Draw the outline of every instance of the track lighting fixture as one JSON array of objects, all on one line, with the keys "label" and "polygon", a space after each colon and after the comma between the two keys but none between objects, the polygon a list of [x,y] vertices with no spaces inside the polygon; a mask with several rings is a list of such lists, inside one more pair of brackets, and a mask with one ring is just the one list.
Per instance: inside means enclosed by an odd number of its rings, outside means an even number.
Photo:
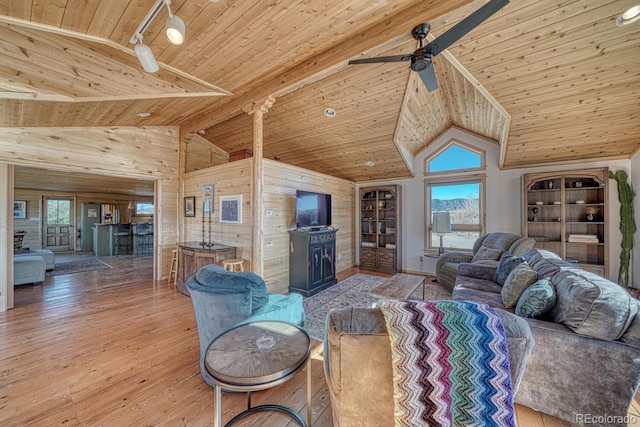
[{"label": "track lighting fixture", "polygon": [[143,68],[146,72],[153,73],[157,72],[159,70],[159,66],[155,57],[153,53],[149,47],[143,43],[142,37],[140,34],[139,39],[139,43],[136,44],[134,48],[135,53],[139,60]]},{"label": "track lighting fixture", "polygon": [[166,5],[169,15],[166,21],[165,28],[165,36],[170,43],[176,45],[182,45],[184,41],[186,33],[186,28],[182,19],[172,13],[170,6],[171,0],[157,0],[156,2],[136,30],[130,39],[130,43],[135,44],[134,50],[144,70],[151,73],[159,71],[159,66],[151,49],[143,43],[143,33],[148,27],[162,9],[162,7]]},{"label": "track lighting fixture", "polygon": [[167,19],[165,27],[165,36],[169,42],[175,45],[182,45],[184,41],[185,35],[185,25],[181,18],[174,15],[170,15]]}]

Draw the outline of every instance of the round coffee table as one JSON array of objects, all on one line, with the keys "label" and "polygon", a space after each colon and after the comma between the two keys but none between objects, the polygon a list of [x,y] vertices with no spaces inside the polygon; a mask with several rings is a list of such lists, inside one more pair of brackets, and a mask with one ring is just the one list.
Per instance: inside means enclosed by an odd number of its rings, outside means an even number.
[{"label": "round coffee table", "polygon": [[310,356],[310,338],[304,330],[293,324],[277,321],[258,321],[237,326],[226,331],[214,339],[208,347],[205,357],[205,368],[214,383],[215,399],[215,412],[214,427],[221,427],[221,389],[240,392],[247,392],[247,409],[236,416],[225,425],[229,426],[253,412],[271,410],[285,412],[295,419],[303,427],[307,426],[301,416],[290,408],[280,405],[270,404],[251,407],[251,392],[263,390],[276,386],[289,380],[301,369],[307,365],[307,415],[308,425],[311,426],[311,381],[310,368],[307,364]]}]

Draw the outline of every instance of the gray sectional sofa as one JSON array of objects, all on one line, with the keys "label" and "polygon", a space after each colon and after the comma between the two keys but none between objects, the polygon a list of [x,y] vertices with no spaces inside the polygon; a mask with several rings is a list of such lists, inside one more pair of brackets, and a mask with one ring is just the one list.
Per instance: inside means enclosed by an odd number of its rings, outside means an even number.
[{"label": "gray sectional sofa", "polygon": [[[640,384],[640,318],[637,314],[639,304],[622,287],[599,276],[581,269],[574,264],[564,261],[551,252],[531,248],[522,256],[530,268],[534,270],[538,279],[549,278],[555,290],[555,304],[550,304],[548,313],[537,318],[525,318],[536,343],[528,362],[516,398],[517,403],[577,424],[602,425],[627,425],[626,414]],[[472,300],[515,312],[517,307],[504,307],[504,287],[495,282],[497,267],[474,263],[463,263],[459,267],[451,299]]]},{"label": "gray sectional sofa", "polygon": [[[502,262],[463,262],[456,266],[455,286],[451,295],[453,299],[483,302],[500,309],[507,330],[512,374],[517,390],[515,402],[576,424],[616,426],[628,425],[627,411],[640,383],[640,319],[637,301],[618,285],[563,260],[553,253],[536,249],[529,249],[521,254],[525,261],[507,275],[498,277]],[[382,315],[377,309],[347,309],[330,312],[327,319],[327,333],[325,343],[325,374],[330,391],[335,426],[363,426],[393,425],[393,384],[389,338]],[[554,292],[545,308],[536,292],[540,278]],[[527,309],[526,303],[537,302]],[[522,364],[530,350],[528,361]],[[539,318],[524,317],[534,314]]]}]

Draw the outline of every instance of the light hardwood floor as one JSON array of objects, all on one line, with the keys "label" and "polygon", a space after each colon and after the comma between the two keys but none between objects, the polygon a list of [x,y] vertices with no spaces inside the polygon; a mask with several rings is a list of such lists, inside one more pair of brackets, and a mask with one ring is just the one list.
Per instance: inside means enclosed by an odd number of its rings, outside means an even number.
[{"label": "light hardwood floor", "polygon": [[[47,278],[42,285],[17,287],[15,294],[16,308],[0,314],[0,426],[97,425],[114,426],[143,425],[188,426],[208,426],[213,424],[213,391],[201,378],[198,365],[199,347],[195,319],[190,300],[164,281],[155,283],[151,279],[152,257],[111,257],[104,260],[114,268]],[[275,388],[253,394],[253,405],[268,403],[284,404],[306,416],[306,376],[303,370],[291,380]],[[330,401],[322,365],[320,343],[314,342],[312,361],[313,426],[332,427]],[[519,426],[567,426],[571,425],[523,407],[517,407]],[[237,425],[294,426],[298,424],[281,413],[261,412],[247,418]],[[223,393],[223,422],[227,422],[246,405],[245,394]],[[359,271],[351,268],[339,274],[340,281]]]}]

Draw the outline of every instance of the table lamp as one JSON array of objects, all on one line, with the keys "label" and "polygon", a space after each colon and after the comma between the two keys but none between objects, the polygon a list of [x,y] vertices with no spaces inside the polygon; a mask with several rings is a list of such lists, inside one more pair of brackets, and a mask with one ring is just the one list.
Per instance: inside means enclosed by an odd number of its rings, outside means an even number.
[{"label": "table lamp", "polygon": [[433,214],[432,231],[438,234],[440,238],[440,245],[438,253],[440,257],[444,252],[443,241],[443,237],[445,233],[451,233],[451,221],[449,212],[434,212]]}]

